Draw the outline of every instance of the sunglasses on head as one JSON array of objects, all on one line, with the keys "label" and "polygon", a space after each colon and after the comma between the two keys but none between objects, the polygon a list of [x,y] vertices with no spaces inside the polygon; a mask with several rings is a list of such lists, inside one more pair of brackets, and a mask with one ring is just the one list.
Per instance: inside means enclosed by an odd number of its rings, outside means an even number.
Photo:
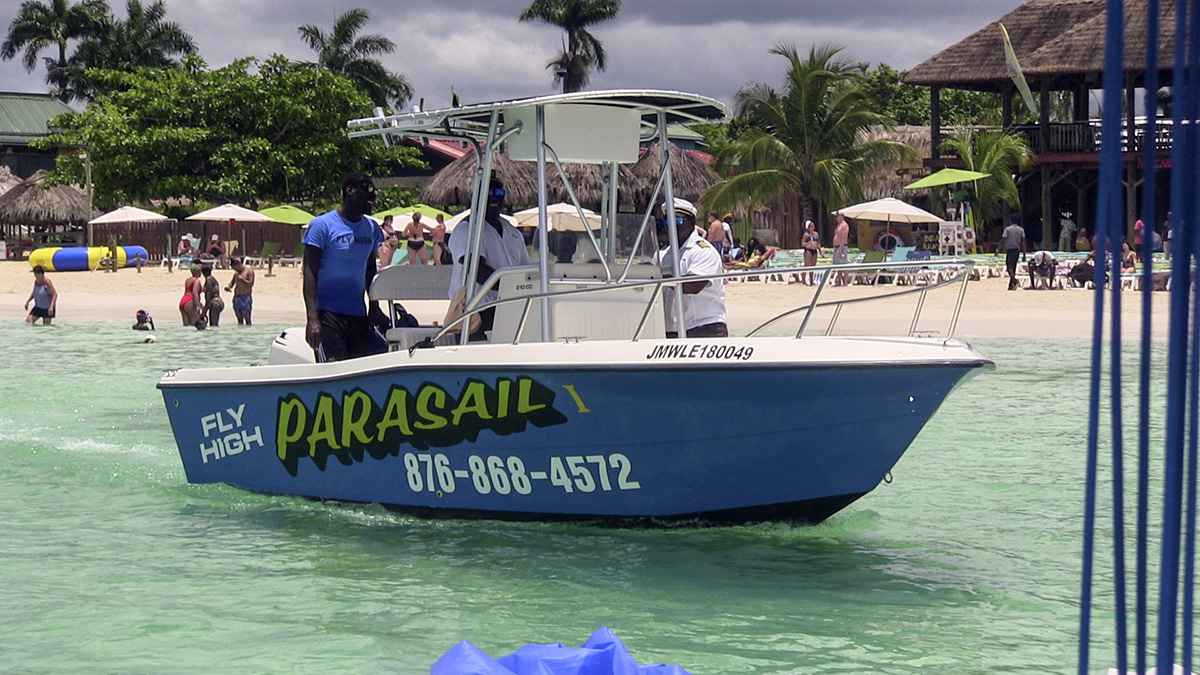
[{"label": "sunglasses on head", "polygon": [[489,188],[488,195],[489,198],[497,198],[497,199],[506,197],[506,191],[503,187]]}]

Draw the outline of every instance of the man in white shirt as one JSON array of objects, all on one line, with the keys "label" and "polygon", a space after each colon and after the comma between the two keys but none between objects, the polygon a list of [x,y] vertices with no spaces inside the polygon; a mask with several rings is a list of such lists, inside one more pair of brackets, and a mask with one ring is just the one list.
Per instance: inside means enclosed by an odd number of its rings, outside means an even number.
[{"label": "man in white shirt", "polygon": [[[711,337],[727,337],[724,284],[719,280],[687,282],[676,286],[683,292],[684,330],[688,338]],[[676,232],[680,248],[679,270],[680,276],[704,276],[721,273],[723,269],[721,257],[714,246],[695,230],[697,210],[691,202],[676,198],[674,202]],[[667,337],[677,337],[679,329],[675,314],[676,306],[673,289],[664,286],[663,302],[665,306]],[[660,252],[656,258],[666,278],[673,274],[673,256],[669,248]],[[661,231],[665,235],[668,224],[660,222]],[[666,204],[662,207],[665,215]]]},{"label": "man in white shirt", "polygon": [[[524,239],[520,232],[500,216],[506,197],[506,192],[499,174],[494,174],[490,182],[480,243],[480,251],[476,283],[483,284],[494,271],[510,267],[531,264]],[[464,220],[450,235],[448,245],[453,261],[452,279],[448,290],[450,299],[462,288],[466,253],[469,241],[470,223]],[[471,339],[476,340],[484,339],[483,332],[491,330],[494,321],[495,307],[480,313],[481,325],[479,330],[472,334]],[[493,289],[485,295],[481,302],[490,302],[497,299],[497,292]]]}]

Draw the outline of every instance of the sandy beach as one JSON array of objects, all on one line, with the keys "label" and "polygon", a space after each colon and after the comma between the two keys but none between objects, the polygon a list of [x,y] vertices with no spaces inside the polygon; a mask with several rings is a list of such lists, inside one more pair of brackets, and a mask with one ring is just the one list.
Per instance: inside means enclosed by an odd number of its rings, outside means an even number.
[{"label": "sandy beach", "polygon": [[[1007,291],[1004,277],[970,281],[955,336],[963,338],[982,337],[1090,337],[1092,328],[1094,292],[1080,289]],[[152,266],[142,270],[124,269],[114,272],[48,272],[60,295],[56,322],[107,320],[131,322],[140,308],[154,316],[158,327],[181,327],[177,307],[187,273]],[[734,282],[726,285],[730,330],[746,332],[773,316],[801,304],[807,304],[814,289],[795,283]],[[266,269],[258,269],[254,294],[254,322],[263,324],[302,325],[305,317],[298,267],[276,267],[270,275]],[[838,318],[837,333],[906,333],[918,300],[915,295],[904,298],[848,306]],[[0,321],[23,320],[27,314],[24,305],[34,281],[27,261],[0,261]],[[944,289],[928,294],[918,329],[945,334],[957,290]],[[1125,291],[1121,298],[1125,337],[1134,337],[1140,329],[1141,293]],[[1165,339],[1169,314],[1167,293],[1154,293],[1153,333],[1156,339]],[[404,303],[424,324],[443,318],[446,302],[415,301]],[[865,297],[879,291],[876,287],[856,286],[845,288],[827,288],[823,300]],[[223,286],[229,283],[233,271],[213,271]],[[229,307],[222,316],[222,326],[237,324]],[[828,317],[817,312],[809,326],[823,326]]]}]

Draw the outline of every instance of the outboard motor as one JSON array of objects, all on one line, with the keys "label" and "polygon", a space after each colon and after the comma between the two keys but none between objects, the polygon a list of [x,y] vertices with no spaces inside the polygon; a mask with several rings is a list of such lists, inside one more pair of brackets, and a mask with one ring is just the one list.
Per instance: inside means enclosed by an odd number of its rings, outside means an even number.
[{"label": "outboard motor", "polygon": [[315,356],[313,350],[307,343],[305,337],[305,328],[287,328],[273,341],[268,360],[268,365],[297,364],[315,364]]}]

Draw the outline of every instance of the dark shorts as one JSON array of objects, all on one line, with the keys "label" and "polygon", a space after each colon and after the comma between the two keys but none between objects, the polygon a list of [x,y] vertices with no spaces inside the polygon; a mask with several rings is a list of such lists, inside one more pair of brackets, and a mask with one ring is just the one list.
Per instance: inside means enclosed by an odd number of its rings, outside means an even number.
[{"label": "dark shorts", "polygon": [[407,242],[407,247],[415,251],[422,249],[425,245],[425,241],[413,241],[411,240]]},{"label": "dark shorts", "polygon": [[29,314],[36,318],[55,318],[55,313],[47,308],[40,308],[35,306]]},{"label": "dark shorts", "polygon": [[351,316],[325,310],[318,310],[318,315],[321,325],[321,343],[316,354],[317,362],[337,361],[387,352],[387,344],[371,324],[367,316]]},{"label": "dark shorts", "polygon": [[243,295],[237,295],[233,296],[233,308],[236,317],[247,318],[251,316],[253,302],[251,293]]},{"label": "dark shorts", "polygon": [[[686,337],[691,338],[722,337],[728,337],[727,324],[722,322],[717,322],[695,327],[686,331]],[[665,334],[669,338],[676,338],[678,334],[672,331]]]}]

